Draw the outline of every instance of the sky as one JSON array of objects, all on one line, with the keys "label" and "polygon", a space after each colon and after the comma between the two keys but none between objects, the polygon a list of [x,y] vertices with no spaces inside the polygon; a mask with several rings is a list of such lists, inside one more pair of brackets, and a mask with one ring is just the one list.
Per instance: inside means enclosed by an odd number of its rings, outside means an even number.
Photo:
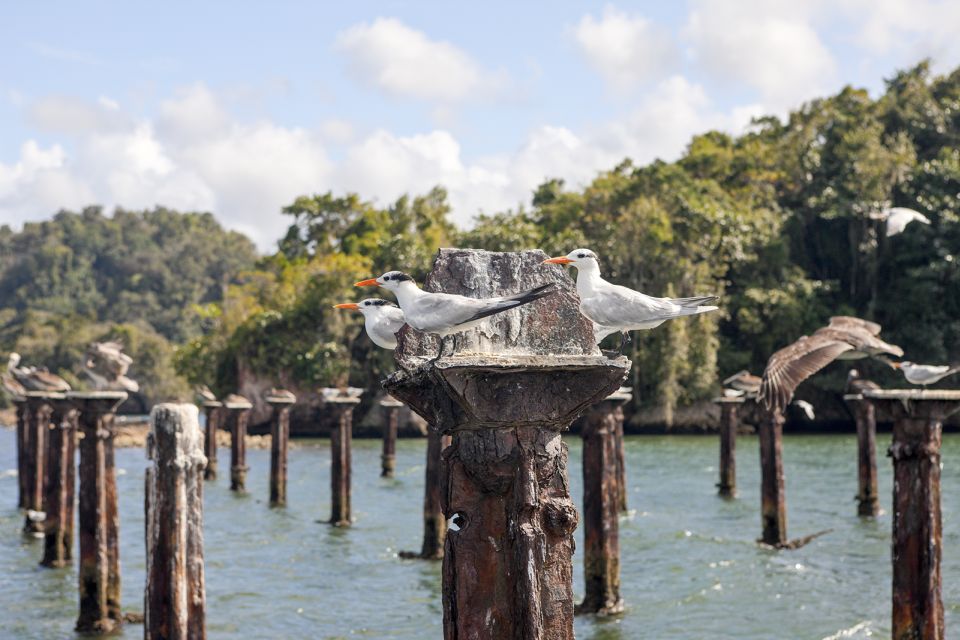
[{"label": "sky", "polygon": [[353,191],[383,206],[405,193],[420,194],[439,184],[447,188],[456,223],[467,228],[474,216],[528,205],[533,189],[547,178],[561,178],[574,189],[628,157],[638,164],[678,158],[693,135],[713,128],[740,134],[758,114],[784,115],[805,101],[853,85],[879,94],[886,78],[928,56],[939,74],[960,66],[960,3],[929,0],[695,0],[669,3],[501,2],[194,2],[7,2],[0,25],[0,223],[15,226],[93,204],[131,209],[165,207],[213,212],[225,226],[248,233],[265,252],[273,249],[289,223],[281,208],[303,194]]}]

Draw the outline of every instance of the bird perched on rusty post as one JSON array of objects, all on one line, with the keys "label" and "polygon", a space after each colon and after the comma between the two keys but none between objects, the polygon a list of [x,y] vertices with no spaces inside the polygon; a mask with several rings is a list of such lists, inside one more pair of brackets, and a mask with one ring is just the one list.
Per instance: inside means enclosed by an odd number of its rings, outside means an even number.
[{"label": "bird perched on rusty post", "polygon": [[759,392],[762,380],[759,376],[752,375],[749,371],[744,369],[734,374],[723,380],[722,385],[727,388],[742,392],[749,397],[756,397],[757,393]]},{"label": "bird perched on rusty post", "polygon": [[866,391],[879,390],[881,387],[876,383],[870,380],[862,378],[857,369],[851,369],[848,373],[846,385],[845,389],[845,393],[851,395],[861,395]]},{"label": "bird perched on rusty post", "polygon": [[83,362],[83,372],[91,381],[97,390],[125,391],[133,393],[139,391],[139,384],[126,375],[133,362],[132,358],[123,352],[124,344],[119,341],[106,341],[104,342],[92,342],[89,346]]},{"label": "bird perched on rusty post", "polygon": [[940,365],[927,365],[919,364],[908,361],[892,362],[891,366],[901,371],[908,382],[912,384],[923,386],[934,384],[947,377],[960,371],[960,366]]},{"label": "bird perched on rusty post", "polygon": [[901,357],[904,351],[899,347],[885,342],[878,337],[881,330],[880,324],[849,316],[836,316],[831,318],[828,325],[819,329],[810,336],[804,336],[771,356],[763,373],[759,397],[764,408],[771,411],[784,411],[799,384],[822,369],[835,360],[850,360],[881,356],[887,354]]},{"label": "bird perched on rusty post", "polygon": [[28,367],[20,367],[21,357],[18,353],[13,352],[9,354],[7,370],[11,377],[28,391],[36,391],[58,393],[70,391],[71,387],[64,379],[50,372],[46,368]]}]

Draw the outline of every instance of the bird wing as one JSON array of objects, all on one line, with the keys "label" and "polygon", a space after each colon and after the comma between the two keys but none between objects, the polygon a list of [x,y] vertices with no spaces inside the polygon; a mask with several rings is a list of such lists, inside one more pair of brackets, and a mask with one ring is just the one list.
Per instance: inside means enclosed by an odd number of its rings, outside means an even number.
[{"label": "bird wing", "polygon": [[903,350],[898,346],[887,343],[874,335],[866,328],[859,327],[854,324],[841,327],[832,325],[818,329],[814,334],[848,342],[853,346],[854,350],[870,356],[886,353],[899,357],[903,357]]},{"label": "bird wing", "polygon": [[831,335],[815,334],[811,336],[804,336],[792,344],[776,352],[771,356],[763,373],[760,394],[764,407],[770,410],[782,410],[786,407],[800,383],[819,371],[843,353],[854,349],[854,346]]},{"label": "bird wing", "polygon": [[844,329],[854,327],[866,330],[872,335],[877,336],[881,331],[881,326],[874,322],[851,316],[834,316],[830,318],[828,326],[840,329]]},{"label": "bird wing", "polygon": [[678,306],[663,298],[656,298],[622,286],[607,283],[592,296],[581,301],[581,309],[588,318],[601,325],[611,327],[627,327],[652,321],[658,319],[664,319],[676,316],[679,310]]},{"label": "bird wing", "polygon": [[407,322],[421,331],[443,331],[499,313],[555,293],[558,289],[553,282],[521,293],[509,296],[483,299],[471,298],[455,294],[439,293],[432,293],[418,297],[412,308],[405,312]]},{"label": "bird wing", "polygon": [[400,308],[393,306],[386,306],[383,308],[382,319],[382,326],[393,335],[405,324],[405,318],[403,312]]}]

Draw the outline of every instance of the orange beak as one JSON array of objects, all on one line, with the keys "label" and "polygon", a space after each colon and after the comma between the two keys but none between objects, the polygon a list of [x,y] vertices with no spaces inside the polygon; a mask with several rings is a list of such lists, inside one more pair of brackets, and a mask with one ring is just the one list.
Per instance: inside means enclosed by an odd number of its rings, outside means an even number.
[{"label": "orange beak", "polygon": [[359,309],[359,305],[356,303],[342,303],[334,305],[334,308],[342,309],[357,310]]},{"label": "orange beak", "polygon": [[901,363],[899,362],[890,362],[890,366],[895,369],[900,369],[901,367]]},{"label": "orange beak", "polygon": [[557,264],[561,265],[568,264],[575,261],[566,257],[556,257],[554,258],[550,258],[543,261],[544,264]]},{"label": "orange beak", "polygon": [[360,287],[367,286],[379,286],[379,284],[375,278],[372,278],[356,282],[354,286]]}]

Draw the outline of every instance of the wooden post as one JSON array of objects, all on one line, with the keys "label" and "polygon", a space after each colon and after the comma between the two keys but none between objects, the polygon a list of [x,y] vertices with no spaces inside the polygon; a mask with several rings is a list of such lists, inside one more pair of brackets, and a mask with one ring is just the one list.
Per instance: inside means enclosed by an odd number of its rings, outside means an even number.
[{"label": "wooden post", "polygon": [[270,506],[285,506],[287,493],[287,464],[290,408],[297,400],[291,392],[266,395],[265,401],[272,406],[271,427],[271,456],[270,479]]},{"label": "wooden post", "polygon": [[584,562],[585,598],[577,607],[577,613],[608,615],[622,612],[624,607],[620,592],[619,512],[620,502],[619,471],[617,463],[616,426],[623,421],[623,405],[632,398],[631,392],[620,389],[592,407],[583,423],[581,435],[583,443],[582,466],[584,493],[583,519],[584,523]]},{"label": "wooden post", "polygon": [[207,464],[204,471],[204,480],[214,480],[217,476],[217,432],[222,427],[224,414],[223,403],[218,401],[204,401],[203,406],[205,417],[204,446],[204,453],[207,460]]},{"label": "wooden post", "polygon": [[47,466],[48,471],[45,498],[46,509],[44,550],[41,565],[51,567],[64,567],[72,558],[76,466],[75,461],[77,412],[72,403],[64,394],[56,394],[51,399],[53,410],[50,427]]},{"label": "wooden post", "polygon": [[882,415],[892,416],[894,420],[893,443],[889,450],[894,469],[892,558],[893,564],[892,595],[892,640],[943,640],[945,636],[941,566],[942,544],[942,527],[940,485],[940,451],[943,420],[960,410],[960,391],[934,390],[867,390],[862,395],[874,404]]},{"label": "wooden post", "polygon": [[113,446],[113,428],[115,409],[128,397],[125,392],[101,391],[97,392],[67,392],[67,396],[78,410],[79,430],[84,435],[79,445],[80,453],[79,539],[80,561],[78,570],[80,610],[76,626],[76,631],[91,633],[109,633],[122,623],[120,604],[120,587],[117,496]]},{"label": "wooden post", "polygon": [[26,534],[38,537],[43,537],[45,513],[44,500],[46,474],[47,442],[53,408],[51,403],[54,396],[47,392],[35,391],[27,391],[25,394],[28,414],[26,430],[25,464],[27,495],[26,513],[23,530]]},{"label": "wooden post", "polygon": [[151,411],[151,430],[147,444],[148,457],[154,464],[146,472],[146,587],[144,601],[144,637],[148,640],[201,640],[205,639],[205,586],[204,582],[202,476],[206,459],[203,453],[203,437],[199,427],[197,406],[187,404],[159,404]]},{"label": "wooden post", "polygon": [[231,491],[245,492],[245,480],[248,469],[245,459],[246,449],[246,440],[247,425],[252,404],[240,395],[230,395],[223,404],[227,414],[227,427],[231,435]]},{"label": "wooden post", "polygon": [[16,396],[13,400],[16,410],[16,435],[17,457],[18,487],[18,508],[27,509],[29,492],[27,465],[27,440],[28,418],[29,412],[26,398]]},{"label": "wooden post", "polygon": [[759,428],[760,458],[761,469],[762,531],[761,542],[772,546],[781,547],[787,544],[785,491],[782,452],[782,431],[784,420],[782,412],[767,412]]},{"label": "wooden post", "polygon": [[330,524],[340,527],[350,526],[352,517],[351,506],[351,475],[352,417],[353,409],[360,401],[359,397],[343,396],[325,400],[332,408],[334,422],[331,431],[331,489],[332,495]]},{"label": "wooden post", "polygon": [[395,452],[400,410],[403,404],[387,396],[380,401],[380,405],[384,410],[384,430],[381,460],[382,464],[381,477],[392,478],[395,470],[396,458]]},{"label": "wooden post", "polygon": [[878,516],[879,509],[876,450],[876,413],[873,402],[858,394],[845,395],[844,399],[854,415],[857,432],[858,454],[858,515],[868,517]]},{"label": "wooden post", "polygon": [[719,428],[720,438],[720,451],[718,495],[725,498],[736,497],[736,436],[739,425],[738,414],[738,409],[744,402],[744,398],[719,397],[714,399],[714,403],[718,404],[721,412]]}]

